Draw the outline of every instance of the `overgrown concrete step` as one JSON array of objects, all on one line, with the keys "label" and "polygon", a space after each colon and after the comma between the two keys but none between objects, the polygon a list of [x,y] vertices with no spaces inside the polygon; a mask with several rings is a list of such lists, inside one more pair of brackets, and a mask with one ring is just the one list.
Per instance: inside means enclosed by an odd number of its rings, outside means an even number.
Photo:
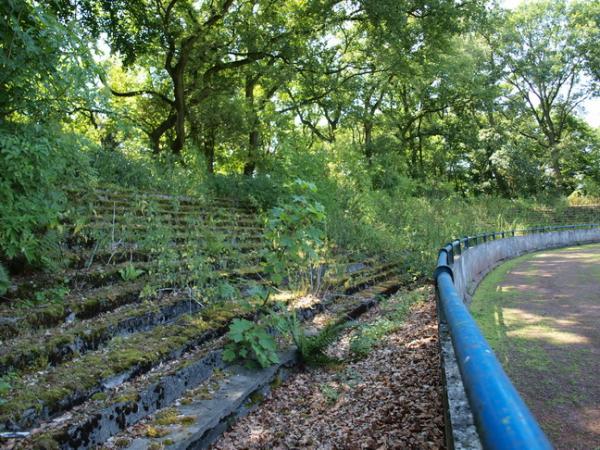
[{"label": "overgrown concrete step", "polygon": [[367,269],[356,273],[356,275],[345,280],[340,286],[343,286],[345,294],[352,294],[368,286],[379,282],[399,273],[401,268],[401,263],[384,263],[384,264]]},{"label": "overgrown concrete step", "polygon": [[[78,270],[87,270],[94,265],[111,265],[133,263],[141,263],[153,261],[160,256],[151,250],[135,246],[128,247],[124,246],[116,249],[106,248],[91,250],[89,248],[79,249],[78,251],[68,250],[64,252],[64,259],[68,262],[68,266]],[[226,247],[220,252],[206,255],[208,263],[216,268],[233,268],[248,265],[255,265],[262,260],[262,247],[252,245],[248,252],[244,253],[232,253],[228,251],[230,247]],[[166,249],[178,252],[184,251],[184,244],[172,245]]]},{"label": "overgrown concrete step", "polygon": [[31,329],[48,327],[78,319],[91,318],[101,313],[138,300],[140,292],[145,284],[144,280],[137,280],[134,282],[102,287],[81,293],[70,294],[63,299],[46,299],[45,303],[29,305],[24,305],[12,303],[8,305],[3,305],[0,309],[0,338],[4,339],[14,336]]},{"label": "overgrown concrete step", "polygon": [[369,278],[372,275],[391,268],[400,266],[400,263],[396,261],[385,261],[381,262],[373,259],[363,263],[355,263],[345,264],[343,272],[341,274],[337,273],[326,277],[326,281],[329,285],[337,287],[341,286],[345,286],[349,287],[355,284],[356,280]]},{"label": "overgrown concrete step", "polygon": [[364,262],[354,263],[334,264],[333,267],[329,267],[327,272],[325,274],[325,281],[328,285],[338,287],[349,283],[354,279],[360,278],[389,267],[398,264],[397,262],[387,261],[380,261],[373,258]]},{"label": "overgrown concrete step", "polygon": [[137,261],[131,262],[127,260],[126,261],[113,264],[95,263],[86,268],[75,268],[67,269],[53,273],[41,274],[34,278],[28,277],[14,280],[6,296],[9,300],[28,299],[57,287],[63,287],[78,291],[85,289],[98,288],[108,284],[122,281],[124,271],[132,267],[145,273],[148,269],[158,266],[154,261]]},{"label": "overgrown concrete step", "polygon": [[355,297],[362,298],[375,298],[379,296],[386,295],[390,295],[394,293],[409,282],[409,279],[406,277],[400,276],[396,276],[387,279],[384,281],[369,287],[365,289],[354,294]]},{"label": "overgrown concrete step", "polygon": [[[157,410],[169,405],[178,398],[207,380],[215,373],[219,373],[224,366],[219,349],[220,343],[217,338],[185,354],[179,359],[171,363],[158,366],[139,380],[125,382],[121,387],[95,396],[53,420],[45,422],[43,426],[32,432],[30,436],[16,444],[15,449],[22,450],[36,448],[77,449],[88,449],[95,448],[126,427],[133,425]],[[185,423],[185,419],[179,421]]]},{"label": "overgrown concrete step", "polygon": [[95,196],[111,198],[131,198],[149,200],[176,202],[187,204],[198,204],[202,206],[213,204],[228,204],[226,205],[237,204],[245,205],[248,203],[237,198],[218,196],[211,196],[198,197],[183,195],[175,195],[169,194],[148,192],[136,190],[126,190],[110,187],[112,188],[100,188],[94,189],[93,193]]},{"label": "overgrown concrete step", "polygon": [[86,353],[81,357],[38,373],[26,375],[14,382],[0,407],[0,427],[10,430],[22,430],[34,427],[42,421],[53,417],[89,399],[96,394],[117,387],[127,380],[133,379],[147,372],[157,365],[180,357],[187,351],[224,333],[226,324],[234,317],[248,313],[236,304],[229,303],[225,305],[212,305],[191,316],[182,318],[175,323],[157,326],[150,331],[133,334],[124,338],[118,337],[113,339],[102,349]]},{"label": "overgrown concrete step", "polygon": [[129,196],[103,196],[88,197],[87,201],[89,205],[101,205],[122,206],[131,208],[146,209],[165,209],[183,211],[226,209],[242,212],[249,212],[253,209],[248,205],[243,203],[223,201],[209,201],[205,202],[183,201],[168,198],[160,199]]},{"label": "overgrown concrete step", "polygon": [[39,330],[24,333],[13,339],[6,340],[0,348],[0,377],[12,371],[28,372],[54,366],[101,347],[114,337],[127,335],[142,331],[146,331],[158,325],[171,322],[185,314],[194,314],[201,309],[203,303],[182,294],[175,293],[162,298],[154,298],[138,304],[126,305],[93,318],[74,322],[66,326]]},{"label": "overgrown concrete step", "polygon": [[[27,305],[11,304],[0,307],[0,338],[5,339],[12,338],[34,329],[44,329],[63,324],[73,323],[78,320],[89,319],[122,306],[140,301],[140,294],[148,281],[149,275],[143,275],[133,282],[121,281],[116,284],[104,286],[70,294],[61,302]],[[229,280],[234,288],[246,296],[249,286],[266,283],[261,276],[263,270],[261,266],[239,267],[231,270],[217,270],[212,272],[212,279],[225,281]],[[174,290],[166,286],[168,292]],[[210,281],[211,276],[206,280]]]},{"label": "overgrown concrete step", "polygon": [[105,230],[109,232],[114,229],[119,230],[124,229],[139,232],[150,232],[153,230],[161,231],[161,226],[170,231],[175,231],[178,236],[181,232],[186,236],[202,237],[206,235],[210,236],[215,233],[227,236],[234,235],[240,236],[260,234],[264,233],[265,229],[261,226],[231,225],[214,225],[199,223],[197,225],[187,224],[176,225],[168,224],[160,224],[136,221],[137,222],[129,222],[116,220],[115,222],[93,221],[84,226],[86,230]]},{"label": "overgrown concrete step", "polygon": [[[194,233],[177,231],[164,234],[164,239],[169,242],[176,244],[188,243],[195,242],[212,244],[218,242],[225,244],[230,243],[233,247],[239,243],[261,243],[265,238],[261,230],[258,232],[236,233],[229,233],[225,234],[222,232],[203,234],[195,237]],[[124,245],[135,244],[144,238],[133,231],[135,230],[118,229],[113,233],[107,228],[102,240],[111,239],[115,238],[113,242]],[[69,237],[68,242],[69,247],[74,247],[81,246],[89,248],[93,247],[98,241],[82,234]]]},{"label": "overgrown concrete step", "polygon": [[[119,224],[131,222],[140,223],[150,227],[168,226],[187,227],[252,227],[262,228],[264,224],[263,220],[257,216],[240,216],[235,214],[229,213],[218,216],[213,216],[194,214],[164,214],[152,216],[137,214],[124,214],[101,211],[97,211],[86,217],[89,217],[89,223],[103,223],[112,225],[113,221]],[[75,224],[71,226],[73,230],[78,230],[83,226]]]},{"label": "overgrown concrete step", "polygon": [[[196,313],[208,302],[228,301],[232,295],[244,299],[252,296],[252,287],[264,283],[262,279],[255,280],[254,275],[263,269],[256,267],[247,267],[239,270],[230,287],[231,291],[218,292],[210,299],[201,298],[197,299],[190,297],[185,291],[181,292],[176,291],[130,304],[125,305],[86,320],[78,320],[74,317],[71,322],[58,327],[33,330],[22,329],[16,337],[7,339],[0,350],[0,376],[12,370],[29,371],[56,365],[88,352],[99,348],[115,336],[123,336],[150,329],[156,326],[174,321],[183,315]],[[220,278],[225,279],[231,276],[232,272],[223,271]]]},{"label": "overgrown concrete step", "polygon": [[221,268],[215,263],[208,260],[200,260],[202,266],[198,265],[196,261],[189,258],[184,257],[161,263],[157,261],[132,262],[128,261],[113,265],[97,264],[83,270],[74,269],[63,272],[57,278],[66,282],[69,286],[74,287],[84,285],[88,287],[95,288],[107,283],[127,281],[124,277],[127,270],[132,268],[141,272],[139,276],[146,274],[153,276],[160,272],[169,271],[173,273],[185,273],[191,270],[203,270],[207,281],[218,279],[224,280],[239,277],[255,279],[264,273],[264,267],[257,262],[251,264],[241,265],[225,269]]},{"label": "overgrown concrete step", "polygon": [[195,396],[193,391],[184,399],[184,403],[159,411],[152,420],[145,421],[146,436],[133,439],[125,448],[132,450],[143,450],[155,447],[177,450],[186,450],[190,448],[206,448],[213,442],[229,427],[232,422],[245,415],[257,406],[261,399],[267,395],[273,386],[282,382],[297,362],[297,355],[294,348],[279,353],[279,363],[260,370],[254,370],[239,366],[226,366],[225,370],[231,375],[211,381],[205,381]]},{"label": "overgrown concrete step", "polygon": [[[230,419],[243,412],[252,402],[246,403],[247,398],[255,400],[260,391],[268,382],[261,385],[260,389],[245,389],[246,383],[235,384],[235,392],[246,392],[237,399],[242,401],[232,403],[231,413],[209,417],[214,408],[210,407],[212,401],[219,405],[226,405],[224,399],[229,398],[232,391],[228,390],[229,394],[223,396],[222,387],[233,386],[233,383],[217,383],[217,388],[197,386],[212,375],[215,367],[223,367],[219,359],[214,357],[215,353],[206,353],[205,348],[197,349],[165,366],[160,366],[145,377],[139,377],[139,381],[125,382],[119,390],[105,392],[107,397],[99,397],[71,410],[65,417],[58,417],[54,422],[46,423],[39,429],[45,432],[23,442],[21,448],[28,448],[36,442],[51,442],[63,448],[90,448],[100,444],[120,430],[136,423],[144,417],[160,408],[168,406],[179,408],[183,406],[208,413],[192,415],[159,413],[159,421],[163,424],[177,424],[186,425],[188,431],[184,434],[188,436],[191,429],[195,430],[192,434],[195,441],[207,443],[219,434]],[[339,300],[337,309],[343,316],[354,317],[373,303],[373,299],[355,298]],[[147,435],[157,437],[162,431],[152,426],[147,431]],[[140,445],[146,445],[147,441],[142,441]],[[177,434],[178,439],[183,434]]]},{"label": "overgrown concrete step", "polygon": [[[293,347],[280,354],[280,363],[266,369],[249,371],[241,366],[228,366],[219,376],[208,379],[196,388],[191,390],[168,406],[137,424],[134,433],[132,429],[118,435],[110,441],[112,446],[117,441],[124,444],[128,442],[125,448],[132,450],[138,450],[150,448],[161,448],[177,450],[206,448],[213,442],[238,418],[246,414],[259,404],[274,384],[278,384],[284,379],[296,360]],[[317,332],[329,323],[355,319],[378,303],[378,296],[367,297],[366,292],[363,297],[352,297],[348,299],[337,298],[329,304],[322,315],[310,316],[308,327]],[[389,292],[391,287],[382,285],[378,292]],[[141,428],[146,433],[138,433]]]},{"label": "overgrown concrete step", "polygon": [[222,339],[213,339],[195,348],[173,361],[155,367],[147,375],[131,381],[125,381],[119,388],[105,391],[100,395],[96,395],[86,402],[73,408],[63,416],[44,424],[34,431],[34,435],[20,443],[17,448],[35,448],[42,443],[59,448],[93,448],[120,430],[134,424],[144,417],[159,409],[172,404],[176,399],[184,395],[191,399],[191,395],[200,395],[208,390],[198,385],[212,376],[212,381],[223,378],[224,365],[220,356],[220,349],[223,343]]},{"label": "overgrown concrete step", "polygon": [[85,216],[101,217],[109,221],[114,217],[123,217],[142,218],[148,220],[162,220],[165,222],[174,222],[193,223],[198,221],[220,223],[218,222],[232,223],[239,222],[262,223],[263,219],[261,215],[255,212],[243,211],[236,209],[226,208],[204,209],[199,210],[193,209],[185,210],[162,208],[158,208],[149,210],[144,208],[138,208],[121,205],[103,203],[101,204],[93,205],[84,212]]}]

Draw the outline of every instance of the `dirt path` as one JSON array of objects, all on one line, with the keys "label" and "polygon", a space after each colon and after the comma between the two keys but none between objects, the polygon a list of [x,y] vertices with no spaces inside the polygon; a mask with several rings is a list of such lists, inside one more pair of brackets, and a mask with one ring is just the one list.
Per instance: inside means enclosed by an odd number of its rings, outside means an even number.
[{"label": "dirt path", "polygon": [[[440,381],[435,305],[431,289],[424,291],[428,300],[414,305],[400,327],[385,338],[363,359],[346,362],[332,369],[311,369],[294,375],[272,393],[258,409],[240,421],[215,444],[213,449],[225,450],[240,449],[418,449],[443,449],[442,391]],[[384,326],[385,311],[373,310],[360,320],[364,323],[379,321],[376,326]],[[339,341],[334,350],[336,357],[348,357],[348,335]]]},{"label": "dirt path", "polygon": [[537,253],[518,258],[501,266],[484,279],[477,291],[471,309],[503,363],[506,370],[557,449],[576,449],[589,450],[600,449],[600,244]]}]

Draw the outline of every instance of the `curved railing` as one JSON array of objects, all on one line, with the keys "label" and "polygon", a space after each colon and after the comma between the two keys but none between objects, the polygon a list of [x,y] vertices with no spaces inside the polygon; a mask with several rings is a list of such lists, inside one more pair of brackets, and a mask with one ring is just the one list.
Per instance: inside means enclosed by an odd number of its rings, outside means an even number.
[{"label": "curved railing", "polygon": [[511,382],[455,288],[453,267],[455,256],[460,255],[469,248],[488,241],[511,237],[543,232],[590,229],[599,228],[597,223],[565,226],[542,227],[504,232],[487,233],[455,240],[444,246],[439,252],[437,267],[434,273],[441,315],[447,324],[463,383],[481,442],[485,449],[525,449],[532,450],[551,449],[552,446]]}]

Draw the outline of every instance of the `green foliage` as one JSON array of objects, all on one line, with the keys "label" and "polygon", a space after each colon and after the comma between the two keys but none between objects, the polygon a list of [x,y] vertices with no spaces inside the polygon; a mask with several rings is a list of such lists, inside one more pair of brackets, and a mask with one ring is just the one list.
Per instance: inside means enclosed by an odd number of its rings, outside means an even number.
[{"label": "green foliage", "polygon": [[10,278],[5,268],[0,263],[0,296],[4,295],[7,291],[10,286]]},{"label": "green foliage", "polygon": [[311,274],[319,261],[325,245],[325,235],[324,228],[326,216],[324,206],[313,198],[317,190],[314,184],[296,178],[291,189],[296,193],[292,195],[290,202],[274,208],[270,212],[265,235],[271,245],[270,251],[265,253],[266,265],[272,281],[276,284],[280,284],[284,279],[285,275],[290,276],[307,271]]},{"label": "green foliage", "polygon": [[87,143],[73,135],[65,135],[53,127],[36,125],[13,125],[0,128],[0,164],[2,171],[0,178],[0,214],[3,219],[0,223],[0,252],[8,259],[23,258],[30,264],[48,266],[55,264],[58,249],[57,244],[63,230],[61,222],[66,216],[69,206],[64,192],[65,180],[69,181],[72,186],[91,183],[93,175],[84,153],[79,150]]},{"label": "green foliage", "polygon": [[10,372],[0,377],[0,407],[7,401],[2,397],[6,397],[10,392],[14,383],[17,379],[17,374]]},{"label": "green foliage", "polygon": [[338,359],[333,358],[326,354],[327,348],[336,341],[341,332],[353,326],[353,323],[344,320],[333,322],[328,324],[315,335],[307,335],[303,329],[299,319],[295,311],[290,311],[282,306],[277,316],[277,320],[275,324],[276,329],[284,335],[289,337],[295,345],[304,364],[315,367],[333,365],[339,363]]},{"label": "green foliage", "polygon": [[144,273],[144,271],[140,269],[137,269],[132,263],[128,263],[126,266],[119,270],[119,273],[121,277],[124,281],[132,281],[136,279]]},{"label": "green foliage", "polygon": [[103,185],[110,184],[116,186],[120,189],[133,189],[138,191],[155,192],[166,192],[173,194],[205,196],[210,186],[207,181],[207,177],[204,167],[194,160],[185,161],[168,155],[163,155],[158,159],[144,148],[136,148],[135,143],[132,139],[116,149],[109,149],[97,146],[91,149],[87,153],[90,160],[90,164],[96,172],[99,180]]},{"label": "green foliage", "polygon": [[79,29],[75,20],[67,24],[60,22],[51,8],[58,3],[52,2],[35,2],[28,0],[7,0],[0,3],[0,41],[2,45],[0,56],[0,124],[5,120],[31,119],[46,122],[90,105],[94,91],[86,84],[93,79],[96,69],[88,49],[87,42],[81,39]]},{"label": "green foliage", "polygon": [[339,390],[329,384],[324,383],[319,386],[320,390],[323,396],[324,396],[328,403],[332,404],[336,403],[338,399],[339,399],[341,394]]},{"label": "green foliage", "polygon": [[40,304],[63,303],[65,296],[69,293],[69,289],[63,286],[54,286],[56,287],[49,288],[42,291],[35,292],[34,297],[33,297],[36,303]]},{"label": "green foliage", "polygon": [[354,325],[345,321],[329,323],[321,330],[316,335],[308,336],[303,333],[296,334],[299,338],[296,342],[302,361],[309,366],[324,366],[333,365],[340,362],[336,359],[326,354],[327,348],[336,341],[340,333],[344,330]]},{"label": "green foliage", "polygon": [[277,346],[274,336],[268,332],[268,323],[258,323],[249,321],[245,319],[234,319],[231,324],[227,335],[230,341],[225,347],[223,354],[223,359],[228,362],[233,361],[239,358],[246,361],[246,365],[252,367],[254,363],[258,363],[261,367],[265,368],[280,361],[277,352]]}]

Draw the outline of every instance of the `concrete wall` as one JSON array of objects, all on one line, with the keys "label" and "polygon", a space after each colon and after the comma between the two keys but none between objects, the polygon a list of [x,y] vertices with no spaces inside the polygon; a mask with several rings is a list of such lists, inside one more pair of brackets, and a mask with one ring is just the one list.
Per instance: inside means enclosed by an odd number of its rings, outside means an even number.
[{"label": "concrete wall", "polygon": [[[570,246],[580,244],[600,242],[600,228],[589,230],[568,230],[555,232],[539,233],[495,240],[468,249],[461,255],[456,257],[453,265],[454,283],[456,290],[465,303],[469,304],[476,288],[485,275],[495,267],[505,261],[533,251]],[[440,317],[439,331],[443,373],[446,398],[447,448],[458,450],[482,449],[469,405],[459,369],[455,358],[453,346],[443,317]]]},{"label": "concrete wall", "polygon": [[492,241],[470,248],[461,255],[456,257],[453,265],[454,283],[460,297],[469,304],[476,288],[484,276],[495,267],[505,261],[533,251],[555,248],[587,243],[600,242],[600,229],[588,229],[586,230],[569,230],[553,232],[529,234],[529,235],[513,237]]}]

